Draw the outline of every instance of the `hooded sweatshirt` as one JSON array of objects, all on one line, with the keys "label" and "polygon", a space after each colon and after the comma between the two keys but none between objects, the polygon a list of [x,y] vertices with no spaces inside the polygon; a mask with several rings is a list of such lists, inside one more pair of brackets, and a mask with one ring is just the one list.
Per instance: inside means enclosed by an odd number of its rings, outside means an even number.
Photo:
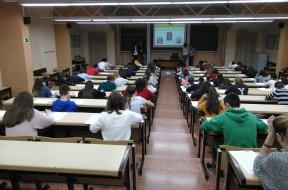
[{"label": "hooded sweatshirt", "polygon": [[52,111],[61,112],[73,112],[77,111],[78,108],[76,104],[75,103],[75,102],[69,100],[69,99],[65,101],[61,100],[62,99],[57,99],[57,100],[53,102],[51,109]]},{"label": "hooded sweatshirt", "polygon": [[224,137],[224,145],[234,146],[246,148],[253,148],[257,147],[257,132],[266,132],[268,127],[263,121],[259,119],[253,114],[247,111],[243,108],[236,109],[234,108],[228,108],[227,111],[212,118],[212,119],[208,120],[201,125],[201,130],[205,130],[209,132],[218,132],[223,133]]}]

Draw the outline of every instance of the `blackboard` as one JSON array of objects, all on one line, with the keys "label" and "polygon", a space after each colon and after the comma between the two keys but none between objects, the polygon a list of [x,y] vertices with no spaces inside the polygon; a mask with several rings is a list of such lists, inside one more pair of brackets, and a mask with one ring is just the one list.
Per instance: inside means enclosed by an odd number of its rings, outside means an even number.
[{"label": "blackboard", "polygon": [[141,41],[143,44],[145,50],[146,48],[146,28],[122,28],[121,31],[121,41],[120,50],[123,51],[131,51],[134,43],[137,42]]},{"label": "blackboard", "polygon": [[194,44],[194,47],[196,51],[217,51],[218,43],[218,29],[216,25],[212,24],[206,24],[196,25],[192,24],[194,25],[190,25],[190,44]]}]

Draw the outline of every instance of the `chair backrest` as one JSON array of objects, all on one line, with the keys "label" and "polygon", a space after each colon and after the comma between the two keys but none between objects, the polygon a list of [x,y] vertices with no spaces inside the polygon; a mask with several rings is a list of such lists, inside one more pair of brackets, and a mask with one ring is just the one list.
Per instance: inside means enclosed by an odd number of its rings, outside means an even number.
[{"label": "chair backrest", "polygon": [[32,136],[0,136],[0,140],[5,140],[20,141],[33,141],[34,139],[34,137]]},{"label": "chair backrest", "polygon": [[35,137],[34,141],[49,142],[53,142],[68,143],[78,143],[82,142],[82,137],[75,137],[59,138],[53,138],[40,136],[36,136],[38,137]]},{"label": "chair backrest", "polygon": [[84,143],[95,144],[103,144],[118,145],[130,145],[134,144],[134,141],[132,140],[118,140],[120,141],[116,140],[115,141],[111,140],[106,140],[91,138],[84,138]]}]

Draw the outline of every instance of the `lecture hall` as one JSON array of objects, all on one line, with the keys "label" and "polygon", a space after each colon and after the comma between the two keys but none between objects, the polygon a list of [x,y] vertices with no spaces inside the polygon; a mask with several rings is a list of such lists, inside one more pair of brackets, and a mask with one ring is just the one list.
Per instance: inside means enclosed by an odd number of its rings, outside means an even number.
[{"label": "lecture hall", "polygon": [[0,190],[171,190],[288,190],[288,0],[0,0],[0,34],[3,38],[0,43]]}]

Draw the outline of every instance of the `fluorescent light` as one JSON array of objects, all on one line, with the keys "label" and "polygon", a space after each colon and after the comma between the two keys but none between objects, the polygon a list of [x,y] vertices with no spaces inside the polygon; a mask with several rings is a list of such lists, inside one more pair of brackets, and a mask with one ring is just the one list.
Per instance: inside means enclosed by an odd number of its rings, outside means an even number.
[{"label": "fluorescent light", "polygon": [[288,2],[288,0],[201,0],[189,1],[181,0],[183,1],[177,0],[171,1],[151,1],[137,2],[136,0],[132,1],[125,1],[107,0],[105,1],[93,1],[95,2],[87,1],[76,1],[72,2],[58,1],[49,2],[49,1],[41,3],[35,3],[35,1],[22,1],[24,2],[20,5],[31,7],[37,7],[58,6],[123,6],[154,5],[180,5],[187,4],[191,5],[196,4],[229,4],[250,3],[281,3]]}]

